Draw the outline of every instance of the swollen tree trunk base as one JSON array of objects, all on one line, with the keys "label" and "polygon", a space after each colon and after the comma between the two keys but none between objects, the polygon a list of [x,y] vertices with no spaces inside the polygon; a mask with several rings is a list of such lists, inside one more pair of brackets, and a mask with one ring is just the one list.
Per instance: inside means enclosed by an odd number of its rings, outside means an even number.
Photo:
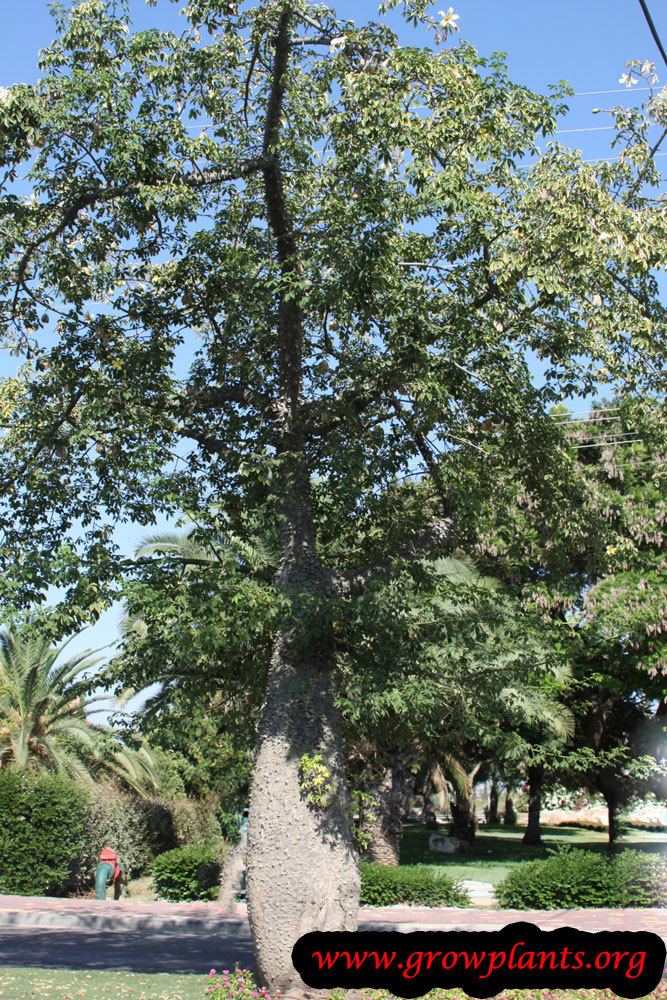
[{"label": "swollen tree trunk base", "polygon": [[[285,638],[278,639],[270,667],[266,701],[261,721],[250,800],[247,888],[249,917],[259,975],[272,993],[279,991],[285,996],[300,997],[312,994],[292,967],[291,954],[294,943],[308,931],[356,930],[359,894],[359,876],[353,844],[332,678],[327,662],[304,662],[291,656]],[[312,771],[325,779],[323,786],[315,786],[307,777]]]}]

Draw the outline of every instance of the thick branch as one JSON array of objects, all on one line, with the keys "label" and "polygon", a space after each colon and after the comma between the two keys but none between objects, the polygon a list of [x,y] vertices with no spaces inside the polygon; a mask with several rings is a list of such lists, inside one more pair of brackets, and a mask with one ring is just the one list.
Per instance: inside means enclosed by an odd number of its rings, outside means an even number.
[{"label": "thick branch", "polygon": [[345,574],[333,574],[332,581],[333,587],[340,596],[351,596],[361,593],[369,583],[378,580],[386,580],[390,577],[395,559],[417,561],[436,551],[443,550],[449,546],[454,534],[454,521],[450,518],[441,518],[434,521],[396,552],[373,566],[361,571]]},{"label": "thick branch", "polygon": [[46,243],[58,237],[74,224],[80,212],[94,205],[137,194],[146,188],[186,186],[194,189],[240,179],[260,170],[262,166],[262,158],[257,157],[242,162],[238,167],[227,171],[214,170],[185,175],[177,181],[152,182],[149,184],[138,182],[108,187],[101,187],[82,193],[68,205],[63,207],[63,214],[58,224],[34,240],[27,248],[17,266],[16,291],[12,308],[12,316],[15,312],[20,288],[25,286],[25,278],[28,267],[35,252]]}]

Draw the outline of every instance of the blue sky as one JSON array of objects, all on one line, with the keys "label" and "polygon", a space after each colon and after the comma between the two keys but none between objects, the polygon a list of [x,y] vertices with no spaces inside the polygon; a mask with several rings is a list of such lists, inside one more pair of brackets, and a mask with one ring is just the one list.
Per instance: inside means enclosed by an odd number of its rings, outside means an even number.
[{"label": "blue sky", "polygon": [[[643,94],[622,89],[618,80],[629,58],[653,59],[662,83],[667,76],[637,0],[507,0],[450,0],[458,16],[461,36],[474,44],[484,56],[494,51],[506,51],[512,78],[540,92],[563,78],[569,81],[577,92],[622,90],[618,93],[582,95],[571,98],[569,111],[560,128],[567,130],[558,137],[563,143],[583,150],[587,159],[613,155],[609,145],[613,133],[604,129],[612,121],[607,113],[593,114],[594,107],[609,109],[615,104],[638,104]],[[0,21],[0,87],[37,79],[37,52],[53,38],[53,27],[46,0],[4,0]],[[180,4],[159,0],[156,8],[148,7],[143,0],[131,0],[135,26],[180,29],[184,22],[178,13]],[[119,609],[112,609],[92,628],[72,642],[70,649],[104,646],[116,637]],[[346,1],[336,5],[340,15],[361,22],[377,15],[377,3],[368,0]],[[118,536],[124,548],[131,551],[146,530],[126,525]],[[653,15],[663,39],[667,41],[667,12],[663,3],[653,0]],[[394,15],[391,19],[405,41],[412,41],[415,35]],[[0,358],[0,375],[11,370],[11,360]],[[449,0],[434,5],[433,11],[450,6]],[[667,157],[663,173],[667,176]]]}]

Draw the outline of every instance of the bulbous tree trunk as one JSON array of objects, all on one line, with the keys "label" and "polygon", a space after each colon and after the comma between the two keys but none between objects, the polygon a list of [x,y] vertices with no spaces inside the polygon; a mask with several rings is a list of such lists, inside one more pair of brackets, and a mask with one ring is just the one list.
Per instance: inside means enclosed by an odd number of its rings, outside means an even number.
[{"label": "bulbous tree trunk", "polygon": [[370,839],[365,853],[370,861],[387,866],[394,866],[399,864],[400,847],[403,819],[412,787],[412,776],[406,762],[400,754],[396,754],[390,767],[386,768],[379,780],[372,790],[375,803],[366,820],[364,828],[367,835]]},{"label": "bulbous tree trunk", "polygon": [[496,781],[494,778],[491,783],[488,812],[488,824],[499,824],[498,799],[498,786]]},{"label": "bulbous tree trunk", "polygon": [[540,764],[528,767],[528,818],[526,830],[522,839],[524,844],[533,845],[541,844],[540,814],[541,810],[541,799],[544,780],[544,767]]},{"label": "bulbous tree trunk", "polygon": [[[262,980],[274,991],[290,996],[303,996],[307,991],[291,963],[291,950],[298,937],[313,930],[356,930],[360,881],[353,846],[338,719],[334,704],[334,685],[329,662],[295,654],[288,636],[279,637],[270,664],[267,695],[261,721],[251,793],[248,857],[248,909],[257,965]],[[303,760],[311,761],[320,754],[327,778],[323,794],[315,794],[304,779]]]}]

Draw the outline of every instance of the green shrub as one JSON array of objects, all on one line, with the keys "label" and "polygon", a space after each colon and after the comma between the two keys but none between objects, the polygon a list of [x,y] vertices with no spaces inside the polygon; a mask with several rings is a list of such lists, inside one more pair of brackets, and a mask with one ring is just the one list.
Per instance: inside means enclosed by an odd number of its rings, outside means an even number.
[{"label": "green shrub", "polygon": [[156,858],[151,867],[151,873],[153,877],[157,894],[160,898],[172,901],[213,900],[218,898],[221,861],[210,847],[202,846],[195,846],[186,848],[179,848],[165,853]]},{"label": "green shrub", "polygon": [[545,860],[521,863],[495,889],[496,898],[503,907],[515,909],[559,909],[587,907],[608,908],[637,907],[659,907],[667,904],[667,863],[659,857],[632,850],[626,850],[617,855],[610,856],[590,851],[566,847],[561,849]]},{"label": "green shrub", "polygon": [[468,893],[457,883],[448,876],[434,871],[432,867],[423,865],[389,867],[363,861],[360,865],[361,881],[361,904],[367,906],[387,906],[397,904],[409,904],[425,906],[467,906],[471,902]]},{"label": "green shrub", "polygon": [[151,856],[155,857],[180,846],[177,837],[170,803],[168,799],[141,799],[140,806],[142,812],[148,847]]},{"label": "green shrub", "polygon": [[216,850],[220,848],[222,841],[222,835],[220,825],[216,817],[217,801],[213,799],[209,800],[198,800],[182,796],[169,800],[168,805],[170,809],[175,833],[179,847],[198,846],[209,846]]},{"label": "green shrub", "polygon": [[91,888],[94,884],[95,871],[101,850],[108,846],[115,850],[126,866],[128,877],[132,878],[144,872],[152,854],[145,808],[137,796],[124,792],[111,784],[103,783],[94,787],[89,794],[89,803],[86,811],[85,838],[81,857],[79,879],[82,888]]},{"label": "green shrub", "polygon": [[10,769],[0,773],[0,892],[20,895],[61,896],[73,885],[85,839],[86,812],[90,800],[84,790],[71,781],[58,775],[45,774],[36,776]]},{"label": "green shrub", "polygon": [[225,840],[216,813],[218,805],[216,798],[208,800],[198,800],[182,796],[164,797],[144,800],[142,806],[150,851],[155,856],[174,849],[195,846],[209,846],[216,852],[224,850]]}]

